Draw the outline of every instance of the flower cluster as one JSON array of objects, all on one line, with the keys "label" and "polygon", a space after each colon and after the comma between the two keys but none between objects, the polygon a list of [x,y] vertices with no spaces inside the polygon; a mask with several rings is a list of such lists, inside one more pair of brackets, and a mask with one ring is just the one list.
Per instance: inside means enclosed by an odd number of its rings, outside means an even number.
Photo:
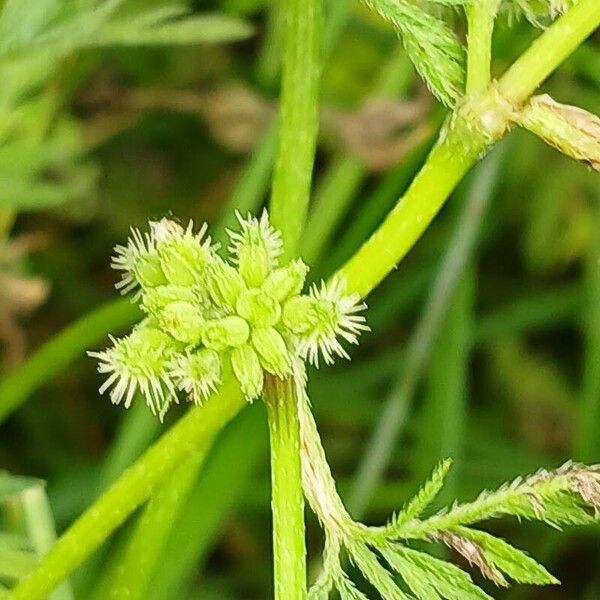
[{"label": "flower cluster", "polygon": [[192,222],[185,228],[168,218],[151,224],[147,234],[134,229],[126,246],[117,246],[112,266],[123,273],[117,287],[124,293],[133,292],[146,316],[127,337],[111,340],[113,344],[108,350],[88,353],[99,360],[99,371],[107,376],[100,393],[110,390],[112,403],[124,402],[127,408],[137,392],[141,392],[153,412],[162,418],[179,391],[194,403],[200,403],[216,390],[228,373],[234,374],[248,402],[261,395],[265,371],[281,378],[291,375],[293,361],[297,357],[317,366],[320,355],[329,365],[336,355],[349,358],[339,339],[355,344],[360,333],[368,329],[360,313],[365,307],[356,295],[345,295],[345,284],[339,279],[313,286],[302,295],[308,268],[300,259],[279,265],[282,249],[281,233],[273,228],[265,211],[260,218],[238,216],[240,231],[230,231],[229,260],[222,258],[208,236],[206,223],[195,233]]}]

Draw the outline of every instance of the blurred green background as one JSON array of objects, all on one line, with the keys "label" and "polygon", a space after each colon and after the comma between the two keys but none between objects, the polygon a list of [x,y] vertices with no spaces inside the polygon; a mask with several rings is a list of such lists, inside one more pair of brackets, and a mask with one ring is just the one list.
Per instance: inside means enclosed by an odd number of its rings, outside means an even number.
[{"label": "blurred green background", "polygon": [[[126,412],[98,395],[99,375],[84,350],[99,347],[136,318],[134,308],[114,291],[117,275],[109,266],[112,247],[126,238],[129,228],[168,215],[222,227],[231,221],[234,207],[258,211],[267,199],[273,155],[281,52],[281,22],[266,0],[207,0],[185,5],[199,15],[218,12],[228,19],[198,23],[194,31],[167,29],[150,40],[141,15],[174,6],[162,0],[124,2],[117,16],[138,22],[139,40],[123,43],[117,26],[107,31],[77,25],[70,45],[59,28],[60,47],[28,45],[27,33],[47,26],[48,10],[60,24],[63,10],[90,12],[91,1],[31,3],[28,22],[6,16],[18,3],[5,0],[0,26],[0,142],[0,372],[0,467],[10,473],[0,477],[1,529],[16,535],[30,530],[32,517],[51,539],[54,522],[59,533],[167,427],[153,419],[141,401]],[[516,130],[471,174],[402,265],[369,297],[370,332],[348,362],[310,373],[311,396],[328,455],[345,499],[370,522],[380,522],[406,500],[439,459],[450,455],[456,462],[442,501],[466,498],[541,467],[554,467],[569,459],[600,463],[600,175],[556,153],[529,134]],[[393,32],[354,1],[327,0],[319,151],[314,177],[314,202],[302,249],[314,277],[331,274],[379,224],[417,171],[445,115],[415,75]],[[264,411],[258,404],[244,411],[220,436],[206,465],[177,515],[145,597],[149,599],[263,599],[271,596],[271,542],[267,438]],[[600,545],[597,528],[558,533],[536,525],[499,522],[490,526],[536,557],[564,582],[558,589],[494,591],[495,596],[512,600],[600,599]],[[600,113],[600,36],[594,36],[556,73],[543,89],[559,101]],[[62,597],[101,598],[133,519],[73,577]],[[495,38],[495,73],[500,74],[537,34],[527,23],[500,23]],[[0,536],[0,582],[9,583],[24,574],[45,544],[17,548]],[[308,530],[311,556],[318,557],[323,539],[312,516]],[[373,459],[385,465],[385,478],[373,487],[367,479]],[[393,423],[392,452],[380,445],[381,422]],[[186,407],[181,405],[167,420],[172,423]]]}]

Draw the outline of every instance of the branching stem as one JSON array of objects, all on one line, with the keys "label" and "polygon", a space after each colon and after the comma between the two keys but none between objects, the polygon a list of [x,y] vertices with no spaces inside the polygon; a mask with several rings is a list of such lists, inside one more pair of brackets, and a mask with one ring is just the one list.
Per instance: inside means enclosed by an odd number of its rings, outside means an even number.
[{"label": "branching stem", "polygon": [[[339,271],[338,275],[347,279],[350,291],[365,297],[392,271],[417,241],[464,176],[494,142],[504,134],[500,123],[495,123],[493,129],[486,131],[489,126],[489,119],[503,118],[495,110],[501,108],[490,95],[487,102],[471,107],[470,118],[457,119],[445,130],[412,184],[379,228]],[[510,107],[523,103],[536,89],[600,24],[600,3],[596,0],[581,0],[576,5],[544,32],[514,64],[498,82],[498,100]]]},{"label": "branching stem", "polygon": [[[192,410],[151,448],[100,498],[87,510],[59,540],[34,571],[13,589],[12,600],[35,600],[43,598],[87,557],[139,506],[148,498],[158,483],[164,479],[187,453],[200,444],[200,440],[211,439],[245,404],[231,381],[203,407]],[[489,105],[485,112],[471,113],[475,118],[458,118],[446,129],[410,188],[381,226],[338,273],[347,279],[348,291],[367,296],[407,253],[443,205],[463,176],[501,134],[481,126],[489,115]],[[284,232],[287,258],[294,255],[306,212],[316,137],[316,117],[320,0],[285,0],[289,6],[287,26],[291,45],[285,49],[284,85],[279,154],[273,191],[272,212],[273,224]],[[514,106],[524,102],[564,59],[600,25],[600,3],[596,0],[580,0],[568,13],[556,21],[516,62],[499,82],[498,89],[503,100]],[[283,532],[294,553],[295,572],[282,575],[288,581],[302,581],[299,574],[300,554],[304,557],[304,538],[299,546],[301,529],[296,528],[293,541]],[[296,504],[293,508],[294,520],[300,518],[300,502],[294,490],[284,488]],[[291,99],[296,92],[298,96],[297,106]],[[294,435],[293,422],[288,435]],[[285,599],[299,597],[286,594]]]},{"label": "branching stem", "polygon": [[579,0],[565,15],[560,18],[537,39],[532,44],[509,69],[499,82],[499,91],[505,99],[514,104],[524,103],[528,98],[577,47],[600,26],[600,2],[596,0]]}]

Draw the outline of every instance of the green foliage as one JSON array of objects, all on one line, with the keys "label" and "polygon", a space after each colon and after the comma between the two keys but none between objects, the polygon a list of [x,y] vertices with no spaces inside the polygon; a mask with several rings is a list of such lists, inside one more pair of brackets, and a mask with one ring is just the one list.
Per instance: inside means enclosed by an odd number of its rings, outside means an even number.
[{"label": "green foliage", "polygon": [[365,3],[393,25],[402,39],[407,52],[417,70],[435,95],[447,106],[453,106],[463,93],[465,69],[465,51],[451,29],[442,21],[407,0],[364,0]]},{"label": "green foliage", "polygon": [[448,459],[441,462],[433,472],[431,476],[419,490],[418,492],[397,515],[392,520],[389,526],[391,530],[400,529],[404,524],[419,516],[435,499],[443,487],[445,479],[452,465],[452,461]]},{"label": "green foliage", "polygon": [[[391,23],[402,40],[407,53],[419,73],[435,96],[448,107],[453,107],[464,94],[466,66],[466,50],[446,21],[434,14],[432,9],[441,7],[454,9],[461,6],[467,9],[474,4],[472,0],[433,0],[423,3],[419,3],[412,0],[362,0],[365,4]],[[488,13],[492,22],[498,12],[509,16],[509,22],[513,22],[522,15],[533,25],[541,27],[564,12],[573,4],[573,0],[476,0],[482,5],[477,8]]]},{"label": "green foliage", "polygon": [[132,14],[118,10],[122,4],[128,5],[124,0],[106,0],[96,8],[91,2],[80,2],[61,8],[61,3],[53,0],[38,3],[39,12],[30,10],[29,4],[9,1],[0,15],[0,31],[2,35],[0,46],[0,54],[27,51],[34,47],[43,46],[58,56],[76,49],[91,46],[116,45],[212,43],[243,39],[252,33],[252,29],[240,20],[219,14],[190,16],[187,10],[178,4],[143,10]]},{"label": "green foliage", "polygon": [[[558,584],[558,580],[534,559],[500,538],[472,527],[476,522],[507,516],[541,521],[556,527],[594,522],[600,513],[600,466],[589,467],[568,463],[555,471],[541,471],[524,479],[519,479],[493,492],[484,492],[474,502],[455,505],[429,517],[420,517],[440,490],[450,462],[446,461],[438,466],[430,479],[400,513],[383,528],[367,527],[351,522],[345,513],[324,515],[320,505],[332,507],[337,502],[335,498],[319,502],[315,508],[324,525],[327,537],[323,572],[311,590],[312,598],[326,598],[335,586],[343,597],[361,593],[349,588],[342,570],[340,555],[343,548],[366,580],[378,591],[382,598],[409,599],[404,589],[408,589],[419,600],[489,600],[490,596],[473,583],[469,575],[451,563],[429,555],[408,545],[413,540],[444,543],[498,587],[508,587],[509,579],[518,583],[537,585]],[[398,573],[405,587],[392,576]]]},{"label": "green foliage", "polygon": [[[14,476],[5,471],[0,471],[0,525],[4,530],[0,529],[0,598],[3,590],[12,586],[31,572],[56,539],[54,522],[43,482],[32,478]],[[69,584],[64,584],[49,596],[49,600],[74,600]]]},{"label": "green foliage", "polygon": [[4,183],[0,209],[37,210],[51,207],[89,196],[97,177],[97,171],[86,157],[87,149],[79,121],[61,110],[61,99],[51,85],[52,79],[64,69],[64,60],[76,51],[84,48],[106,46],[175,45],[234,41],[250,36],[253,30],[239,19],[217,14],[190,15],[180,4],[134,11],[119,10],[124,0],[106,0],[98,6],[88,0],[66,3],[55,0],[28,1],[8,0],[0,10],[0,74],[3,84],[0,94],[0,180]]}]

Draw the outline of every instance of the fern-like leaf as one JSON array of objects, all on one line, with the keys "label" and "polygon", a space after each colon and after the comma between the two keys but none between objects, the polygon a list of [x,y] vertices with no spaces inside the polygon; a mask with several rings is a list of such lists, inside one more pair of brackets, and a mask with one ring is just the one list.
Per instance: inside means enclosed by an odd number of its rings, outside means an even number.
[{"label": "fern-like leaf", "polygon": [[[427,554],[404,546],[387,544],[381,550],[383,556],[390,565],[404,580],[419,600],[435,600],[439,597],[448,600],[493,600],[474,583],[468,573],[450,563]],[[430,595],[432,588],[438,596]]]},{"label": "fern-like leaf", "polygon": [[398,586],[391,575],[379,561],[377,555],[364,544],[350,540],[346,545],[352,561],[359,569],[372,586],[387,600],[409,600],[409,596],[403,593]]},{"label": "fern-like leaf", "polygon": [[524,479],[519,478],[494,492],[483,492],[474,502],[453,506],[423,521],[414,521],[394,531],[401,537],[423,537],[438,531],[451,531],[460,526],[465,526],[488,519],[509,516],[544,522],[557,528],[567,525],[583,525],[593,523],[600,508],[600,468],[596,466],[588,467],[572,463],[568,463],[554,471],[541,470],[535,474]]},{"label": "fern-like leaf", "polygon": [[454,533],[477,544],[486,560],[497,569],[501,571],[517,583],[537,585],[559,584],[558,580],[541,565],[527,554],[509,544],[505,541],[488,533],[483,531],[460,527]]},{"label": "fern-like leaf", "polygon": [[406,0],[363,0],[366,5],[392,24],[401,38],[408,55],[419,73],[435,96],[447,106],[453,106],[463,93],[465,69],[465,51],[452,31],[444,22],[416,5]]},{"label": "fern-like leaf", "polygon": [[430,477],[420,489],[417,493],[391,521],[388,526],[390,533],[400,529],[407,522],[421,515],[426,508],[433,502],[443,487],[445,479],[451,467],[452,463],[451,459],[446,459],[437,466]]}]

